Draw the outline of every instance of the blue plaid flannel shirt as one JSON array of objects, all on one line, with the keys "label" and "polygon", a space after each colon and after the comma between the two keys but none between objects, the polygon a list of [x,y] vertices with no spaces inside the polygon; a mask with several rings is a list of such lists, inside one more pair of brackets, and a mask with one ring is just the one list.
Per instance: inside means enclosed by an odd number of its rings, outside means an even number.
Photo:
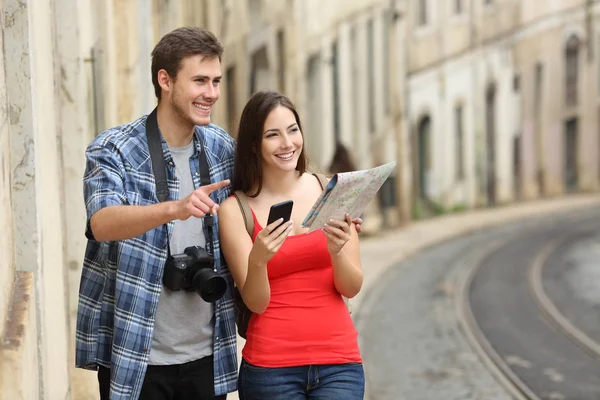
[{"label": "blue plaid flannel shirt", "polygon": [[[135,238],[113,242],[99,242],[88,239],[80,285],[76,332],[76,367],[95,370],[99,364],[111,369],[111,400],[138,399],[147,366],[153,333],[154,319],[161,291],[163,270],[167,255],[167,238],[165,226],[160,226]],[[87,164],[84,179],[84,193],[88,222],[92,215],[104,207],[116,205],[150,205],[158,202],[146,137],[146,115],[135,121],[103,132],[86,149]],[[218,223],[215,219],[213,238],[215,268],[228,282],[227,293],[215,303],[214,356],[214,389],[217,396],[237,390],[237,367],[235,313],[232,296],[233,280],[220,254]],[[197,151],[191,164],[195,187],[201,186],[197,155],[201,145],[198,137],[202,137],[203,149],[206,153],[212,183],[233,177],[234,140],[218,126],[212,124],[204,127],[196,127],[194,139]],[[175,168],[166,144],[163,139],[163,151],[171,200],[178,198],[179,182],[175,180]],[[230,195],[231,186],[211,193],[213,201],[220,203]],[[170,234],[175,223],[170,222],[168,228]]]}]

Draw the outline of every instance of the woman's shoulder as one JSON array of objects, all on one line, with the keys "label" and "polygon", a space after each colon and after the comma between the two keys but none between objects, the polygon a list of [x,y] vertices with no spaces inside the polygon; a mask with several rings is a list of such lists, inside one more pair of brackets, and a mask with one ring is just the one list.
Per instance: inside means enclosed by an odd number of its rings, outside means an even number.
[{"label": "woman's shoulder", "polygon": [[304,173],[302,177],[304,181],[305,182],[312,186],[316,183],[321,187],[325,187],[329,181],[330,177],[323,173],[319,172],[312,172],[308,171]]},{"label": "woman's shoulder", "polygon": [[221,202],[219,206],[219,210],[220,216],[232,216],[237,214],[241,214],[240,207],[238,200],[233,192],[228,198]]}]

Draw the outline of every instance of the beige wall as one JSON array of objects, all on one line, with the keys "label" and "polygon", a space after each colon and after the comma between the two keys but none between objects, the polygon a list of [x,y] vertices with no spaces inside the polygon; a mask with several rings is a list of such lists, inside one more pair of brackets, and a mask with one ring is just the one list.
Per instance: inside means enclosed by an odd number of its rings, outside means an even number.
[{"label": "beige wall", "polygon": [[[67,354],[68,340],[65,274],[63,209],[61,196],[62,188],[60,147],[57,128],[57,118],[59,104],[56,91],[59,71],[54,69],[54,64],[44,60],[54,60],[54,17],[53,2],[50,0],[40,1],[30,4],[31,37],[29,50],[32,55],[31,66],[31,81],[33,92],[30,99],[32,106],[32,130],[34,162],[37,167],[35,173],[36,199],[28,204],[29,209],[37,209],[37,224],[38,258],[36,272],[36,285],[39,296],[39,310],[42,376],[43,376],[43,396],[47,399],[64,399],[69,391],[69,376]],[[17,252],[27,252],[31,249],[21,248],[17,242]]]},{"label": "beige wall", "polygon": [[3,332],[15,268],[13,254],[13,236],[11,233],[13,229],[13,218],[11,188],[11,172],[12,168],[10,154],[10,127],[9,123],[11,115],[7,100],[7,91],[5,75],[5,57],[4,50],[3,35],[0,35],[0,49],[2,49],[2,57],[0,57],[0,100],[0,134],[0,204],[9,206],[0,207],[0,226],[2,226],[4,231],[9,233],[0,235],[0,332]]},{"label": "beige wall", "polygon": [[[51,1],[40,1],[30,5],[15,1],[6,1],[3,8],[4,28],[4,56],[9,114],[8,141],[7,130],[3,128],[3,141],[10,144],[11,156],[2,158],[2,165],[10,165],[10,194],[7,198],[12,197],[12,220],[6,223],[13,228],[14,236],[7,241],[15,247],[6,253],[8,263],[2,267],[31,272],[31,286],[35,290],[30,295],[32,307],[24,318],[28,321],[35,321],[35,325],[26,327],[17,353],[30,358],[27,364],[14,365],[15,379],[19,379],[18,374],[28,373],[40,377],[39,384],[20,388],[28,391],[40,389],[35,398],[52,399],[65,399],[69,392],[67,306],[64,260],[64,227],[62,200],[61,158],[57,126],[58,106],[57,97],[59,70],[54,69],[54,12]],[[13,290],[13,298],[19,294]],[[31,342],[36,346],[30,349]],[[10,219],[9,213],[4,218]]]}]

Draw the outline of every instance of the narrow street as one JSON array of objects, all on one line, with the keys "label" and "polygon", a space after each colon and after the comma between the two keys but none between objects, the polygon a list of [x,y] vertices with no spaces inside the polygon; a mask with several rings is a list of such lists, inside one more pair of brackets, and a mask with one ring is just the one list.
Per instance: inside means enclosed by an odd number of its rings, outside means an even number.
[{"label": "narrow street", "polygon": [[597,399],[600,395],[600,385],[597,378],[600,372],[600,353],[595,353],[595,346],[600,336],[597,265],[600,260],[600,213],[593,207],[577,211],[556,213],[545,217],[512,222],[445,242],[424,251],[395,265],[373,285],[368,305],[360,310],[358,325],[368,382],[369,399],[556,399]]}]

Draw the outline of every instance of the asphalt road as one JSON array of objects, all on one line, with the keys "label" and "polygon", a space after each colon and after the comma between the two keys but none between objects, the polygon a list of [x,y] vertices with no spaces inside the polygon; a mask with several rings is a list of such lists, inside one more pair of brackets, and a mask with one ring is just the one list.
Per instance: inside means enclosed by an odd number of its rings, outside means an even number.
[{"label": "asphalt road", "polygon": [[[369,308],[361,310],[357,323],[366,373],[369,399],[468,399],[502,400],[510,398],[506,390],[493,375],[465,337],[458,310],[459,291],[473,267],[482,263],[473,279],[468,298],[474,316],[493,346],[512,369],[516,370],[544,399],[575,399],[600,398],[593,385],[581,387],[580,393],[585,397],[570,397],[565,390],[568,371],[559,364],[548,362],[548,358],[556,357],[576,364],[569,370],[580,371],[580,377],[599,377],[597,360],[586,360],[580,349],[550,326],[539,313],[538,305],[532,300],[527,285],[527,267],[532,259],[547,242],[565,233],[568,227],[576,230],[587,224],[600,226],[599,212],[580,211],[533,221],[522,221],[456,239],[430,249],[390,269],[381,279],[369,302]],[[570,304],[563,285],[555,285],[562,287],[565,304]],[[549,267],[544,273],[552,274],[554,270]],[[556,296],[555,292],[548,290],[549,295]]]},{"label": "asphalt road", "polygon": [[600,225],[597,224],[589,229],[580,229],[553,252],[542,273],[542,278],[545,291],[558,310],[574,325],[591,339],[600,343]]},{"label": "asphalt road", "polygon": [[516,375],[541,399],[600,399],[600,363],[553,326],[541,312],[539,306],[531,293],[529,281],[529,273],[536,256],[551,242],[562,235],[597,225],[600,220],[596,217],[582,221],[561,223],[548,229],[530,235],[518,237],[489,256],[480,267],[472,283],[469,298],[472,311],[479,326],[490,344]]}]

